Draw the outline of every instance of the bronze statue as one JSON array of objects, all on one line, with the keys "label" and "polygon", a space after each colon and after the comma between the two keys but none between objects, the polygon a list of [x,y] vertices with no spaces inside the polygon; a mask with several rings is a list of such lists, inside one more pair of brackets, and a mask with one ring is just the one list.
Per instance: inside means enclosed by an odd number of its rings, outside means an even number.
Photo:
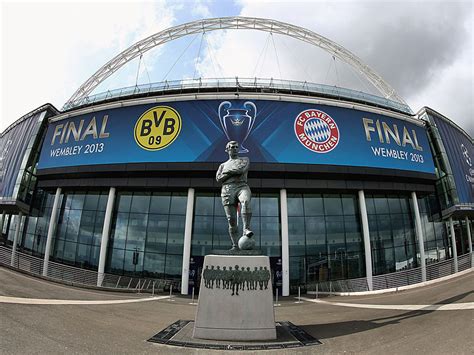
[{"label": "bronze statue", "polygon": [[[247,249],[252,249],[256,242],[251,238],[254,233],[250,230],[251,210],[250,201],[251,203],[251,192],[247,182],[247,175],[250,162],[248,157],[238,157],[239,145],[237,141],[229,141],[226,146],[226,151],[229,155],[229,159],[220,165],[216,175],[217,182],[222,183],[221,196],[229,227],[229,233],[232,243],[232,250]],[[243,234],[239,241],[238,238],[237,211],[240,203],[240,212],[243,224]]]}]

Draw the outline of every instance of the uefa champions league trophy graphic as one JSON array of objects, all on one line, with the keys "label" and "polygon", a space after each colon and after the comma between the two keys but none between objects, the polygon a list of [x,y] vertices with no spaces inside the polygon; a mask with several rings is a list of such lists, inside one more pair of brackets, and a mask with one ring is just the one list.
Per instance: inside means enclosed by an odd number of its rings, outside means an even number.
[{"label": "uefa champions league trophy graphic", "polygon": [[252,102],[246,101],[241,108],[232,108],[232,103],[228,101],[224,101],[219,104],[218,113],[221,125],[224,132],[227,137],[228,141],[238,141],[240,149],[238,153],[247,153],[250,151],[243,145],[251,131],[255,122],[257,111],[256,105]]}]

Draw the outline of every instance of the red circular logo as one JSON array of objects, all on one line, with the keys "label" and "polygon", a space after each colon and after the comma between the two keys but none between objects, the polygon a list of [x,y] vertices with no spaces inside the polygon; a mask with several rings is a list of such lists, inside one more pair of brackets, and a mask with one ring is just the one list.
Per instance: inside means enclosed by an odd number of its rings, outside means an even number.
[{"label": "red circular logo", "polygon": [[300,113],[296,118],[294,124],[294,128],[295,134],[301,144],[311,151],[318,153],[326,153],[334,149],[337,145],[340,137],[338,128],[336,123],[329,115],[322,111],[314,109],[309,109]]}]

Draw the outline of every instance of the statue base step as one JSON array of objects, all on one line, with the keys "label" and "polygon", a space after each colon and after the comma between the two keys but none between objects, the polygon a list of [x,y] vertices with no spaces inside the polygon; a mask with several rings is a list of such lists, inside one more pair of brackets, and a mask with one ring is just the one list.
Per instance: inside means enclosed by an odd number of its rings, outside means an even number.
[{"label": "statue base step", "polygon": [[273,298],[269,258],[264,256],[207,255],[204,260],[199,299],[194,326],[193,337],[196,338],[218,340],[267,340],[276,339],[276,330],[273,303]]}]

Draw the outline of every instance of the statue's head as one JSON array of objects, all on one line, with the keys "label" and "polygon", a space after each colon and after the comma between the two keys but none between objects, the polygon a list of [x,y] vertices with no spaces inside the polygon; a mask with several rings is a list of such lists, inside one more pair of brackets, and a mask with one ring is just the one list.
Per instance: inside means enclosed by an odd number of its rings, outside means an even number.
[{"label": "statue's head", "polygon": [[226,146],[226,147],[225,151],[229,154],[230,157],[235,157],[238,155],[239,147],[239,143],[236,141],[229,141]]}]

